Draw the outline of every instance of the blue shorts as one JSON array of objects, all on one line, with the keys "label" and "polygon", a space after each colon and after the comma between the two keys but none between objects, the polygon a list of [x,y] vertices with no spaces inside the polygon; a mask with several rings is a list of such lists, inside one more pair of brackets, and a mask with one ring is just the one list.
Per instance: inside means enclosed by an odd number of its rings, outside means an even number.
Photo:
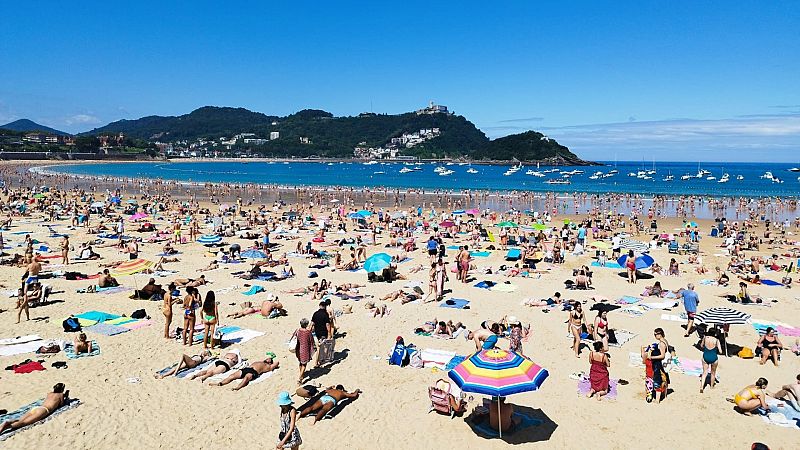
[{"label": "blue shorts", "polygon": [[332,403],[334,407],[338,404],[337,403],[336,399],[329,395],[326,394],[321,396],[319,400],[323,405],[328,403]]},{"label": "blue shorts", "polygon": [[30,276],[25,280],[25,284],[29,285],[32,284],[37,283],[39,280],[37,276]]}]

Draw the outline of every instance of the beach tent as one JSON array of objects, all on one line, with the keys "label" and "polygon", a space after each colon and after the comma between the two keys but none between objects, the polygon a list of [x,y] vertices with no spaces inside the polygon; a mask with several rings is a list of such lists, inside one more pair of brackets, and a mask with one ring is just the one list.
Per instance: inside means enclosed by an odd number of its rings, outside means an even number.
[{"label": "beach tent", "polygon": [[[497,397],[505,396],[539,389],[549,375],[548,371],[530,360],[514,352],[497,349],[479,351],[462,362],[449,372],[448,376],[465,392],[472,392]],[[502,438],[502,426],[498,426]],[[498,410],[500,405],[498,400]]]}]

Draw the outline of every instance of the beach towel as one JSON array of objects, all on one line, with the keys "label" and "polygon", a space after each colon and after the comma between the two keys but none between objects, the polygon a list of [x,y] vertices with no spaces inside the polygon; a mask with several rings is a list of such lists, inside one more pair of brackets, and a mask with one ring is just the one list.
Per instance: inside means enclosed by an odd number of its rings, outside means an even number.
[{"label": "beach towel", "polygon": [[239,362],[223,373],[217,374],[205,380],[210,383],[214,383],[221,382],[229,376],[234,372],[243,368],[249,366],[248,360],[240,358]]},{"label": "beach towel", "polygon": [[[196,372],[198,372],[214,364],[214,362],[218,360],[218,358],[213,358],[209,360],[198,365],[197,367],[189,369],[183,369],[176,374],[177,378],[182,379]],[[174,364],[165,368],[158,372],[161,376],[176,366],[176,364]]]},{"label": "beach towel", "polygon": [[785,286],[782,283],[767,279],[762,279],[761,282],[762,285],[771,286]]},{"label": "beach towel", "polygon": [[646,310],[646,309],[641,306],[637,305],[627,307],[619,310],[620,312],[628,315],[634,317],[638,317],[643,315]]},{"label": "beach towel", "polygon": [[490,288],[491,291],[496,292],[508,292],[506,293],[514,292],[517,288],[517,286],[513,284],[507,283],[499,283]]},{"label": "beach towel", "polygon": [[455,368],[455,367],[466,359],[466,356],[458,355],[456,355],[448,362],[445,368],[446,371],[449,371]]},{"label": "beach towel", "polygon": [[229,332],[222,332],[222,339],[221,339],[224,344],[244,343],[256,338],[264,335],[266,333],[258,331],[247,329],[240,329],[235,331]]},{"label": "beach towel", "polygon": [[704,279],[700,281],[699,284],[704,285],[708,285],[710,286],[717,285],[717,282],[714,280]]},{"label": "beach towel", "polygon": [[633,304],[637,303],[641,301],[641,298],[632,296],[628,296],[626,295],[617,300],[616,304]]},{"label": "beach towel", "polygon": [[[83,319],[84,321],[97,323],[115,319],[122,317],[119,315],[98,311],[93,310],[74,316],[79,319]],[[81,321],[81,325],[84,325],[83,321]]]},{"label": "beach towel", "polygon": [[[35,423],[19,429],[4,433],[0,437],[0,441],[3,441],[16,434],[24,431],[37,425],[51,420],[55,417],[80,405],[81,403],[79,399],[68,399],[66,403],[44,419]],[[43,404],[44,399],[42,399],[22,407],[16,411],[4,415],[0,415],[0,423],[10,420],[17,420],[32,409]]]},{"label": "beach towel", "polygon": [[5,339],[6,342],[15,342],[14,339],[18,339],[17,343],[14,343],[6,345],[0,345],[0,356],[11,356],[15,355],[35,352],[41,346],[45,345],[45,341],[41,339],[38,335],[31,335],[12,339]]},{"label": "beach towel", "polygon": [[609,343],[609,346],[614,347],[622,347],[623,345],[637,336],[637,334],[626,330],[620,329],[614,329],[613,332],[616,339],[616,343]]},{"label": "beach towel", "polygon": [[125,323],[120,326],[129,330],[136,330],[153,324],[153,320],[143,319],[138,320],[133,320],[135,321]]},{"label": "beach towel", "polygon": [[470,252],[470,256],[473,257],[487,257],[491,255],[492,254],[488,251],[472,251],[474,252]]},{"label": "beach towel", "polygon": [[92,352],[76,354],[75,352],[74,343],[66,343],[64,346],[64,352],[68,359],[75,359],[85,357],[96,356],[100,354],[100,348],[98,342],[92,339]]},{"label": "beach towel", "polygon": [[108,336],[112,336],[124,333],[130,331],[129,329],[120,326],[112,325],[104,323],[100,323],[88,327],[84,329],[86,331],[103,335]]},{"label": "beach towel", "polygon": [[[542,423],[541,419],[534,418],[519,412],[514,412],[513,419],[517,424],[513,430],[504,433],[504,436],[508,436],[527,428],[538,425]],[[499,437],[499,432],[490,427],[488,417],[486,419],[480,422],[468,421],[472,429],[477,433],[485,436],[489,438],[495,438]]]},{"label": "beach towel", "polygon": [[104,323],[111,325],[115,325],[120,326],[132,322],[134,322],[138,319],[134,319],[129,317],[119,317],[119,318],[106,321]]},{"label": "beach towel", "polygon": [[[690,376],[698,377],[702,375],[702,362],[699,360],[694,360],[684,357],[674,357],[673,362],[674,372],[684,374]],[[719,368],[716,372],[719,373]]]},{"label": "beach towel", "polygon": [[[766,399],[767,404],[770,408],[770,414],[761,415],[761,418],[767,423],[784,427],[798,429],[800,428],[800,412],[794,409],[784,401],[770,397]],[[778,406],[782,404],[784,406]]]},{"label": "beach towel", "polygon": [[599,262],[595,261],[591,263],[592,268],[593,267],[601,267],[619,270],[624,268],[617,263],[612,261],[607,261],[605,265],[601,266]]},{"label": "beach towel", "polygon": [[474,287],[486,289],[488,289],[495,285],[496,283],[492,281],[486,280],[482,281],[481,281],[474,285]]},{"label": "beach towel", "polygon": [[440,307],[460,309],[465,309],[465,307],[469,305],[470,301],[464,299],[460,299],[454,298],[455,299],[450,299],[442,301],[439,305]]},{"label": "beach towel", "polygon": [[249,295],[247,296],[258,294],[256,293],[264,292],[265,290],[262,286],[254,285],[247,291],[242,292],[243,295]]},{"label": "beach towel", "polygon": [[645,368],[645,365],[639,352],[629,352],[629,365],[630,367],[641,368]]},{"label": "beach towel", "polygon": [[677,302],[650,302],[646,303],[643,303],[640,305],[648,309],[670,309],[677,306]]},{"label": "beach towel", "polygon": [[102,288],[100,287],[96,287],[95,292],[107,295],[125,292],[133,290],[133,288],[120,286],[115,286],[113,287],[108,287]]},{"label": "beach towel", "polygon": [[520,259],[521,255],[521,250],[519,249],[509,249],[505,257],[506,261],[516,261]]},{"label": "beach towel", "polygon": [[[577,386],[577,393],[582,396],[588,395],[591,390],[591,384],[590,379],[584,376],[578,381]],[[617,389],[618,383],[618,379],[609,379],[609,390],[607,394],[603,396],[603,399],[607,399],[616,400],[618,393]]]},{"label": "beach towel", "polygon": [[663,320],[678,322],[686,322],[687,320],[684,313],[684,317],[679,316],[681,315],[661,314],[660,318]]},{"label": "beach towel", "polygon": [[445,370],[447,365],[456,354],[455,352],[435,349],[425,349],[420,352],[420,355],[422,360],[423,368],[430,368],[435,367],[441,370]]}]

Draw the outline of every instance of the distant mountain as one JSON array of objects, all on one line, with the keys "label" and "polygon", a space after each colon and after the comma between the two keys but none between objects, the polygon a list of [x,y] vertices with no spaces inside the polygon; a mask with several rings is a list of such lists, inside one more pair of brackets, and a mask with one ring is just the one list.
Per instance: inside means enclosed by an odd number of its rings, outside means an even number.
[{"label": "distant mountain", "polygon": [[478,160],[542,160],[557,157],[568,163],[578,164],[583,162],[566,147],[535,132],[509,136],[492,141],[472,123],[463,116],[443,113],[428,114],[406,113],[393,115],[385,114],[362,114],[358,116],[334,117],[331,113],[316,109],[306,109],[285,117],[274,116],[238,108],[205,106],[182,116],[150,116],[135,120],[121,120],[87,132],[83,135],[95,135],[123,133],[130,138],[166,142],[206,140],[219,142],[220,137],[230,138],[239,133],[254,133],[258,138],[269,139],[272,132],[278,132],[278,138],[257,144],[240,146],[267,157],[352,157],[354,147],[385,147],[392,139],[424,130],[439,129],[438,135],[408,148],[402,148],[400,154],[429,158],[466,158]]},{"label": "distant mountain", "polygon": [[67,136],[70,134],[62,131],[61,131],[42,125],[36,123],[28,119],[20,119],[0,126],[0,129],[5,129],[20,132],[41,132],[58,135]]}]

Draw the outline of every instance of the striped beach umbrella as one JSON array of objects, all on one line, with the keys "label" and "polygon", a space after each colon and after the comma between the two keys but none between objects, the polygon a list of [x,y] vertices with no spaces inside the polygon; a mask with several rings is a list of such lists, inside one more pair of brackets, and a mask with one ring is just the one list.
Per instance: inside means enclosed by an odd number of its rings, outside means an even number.
[{"label": "striped beach umbrella", "polygon": [[197,241],[199,243],[206,246],[218,244],[222,242],[222,238],[214,233],[209,235],[203,235],[198,238]]},{"label": "striped beach umbrella", "polygon": [[496,349],[480,351],[456,366],[448,375],[463,391],[483,394],[493,396],[506,396],[538,389],[549,375],[548,371],[530,360],[514,352]]},{"label": "striped beach umbrella", "polygon": [[[524,357],[514,352],[496,349],[480,351],[462,362],[449,372],[448,376],[465,392],[471,392],[500,397],[530,391],[537,390],[549,375],[548,371]],[[498,400],[498,414],[500,405]],[[497,427],[502,430],[501,426]]]},{"label": "striped beach umbrella", "polygon": [[746,324],[751,319],[751,315],[745,313],[740,311],[725,307],[713,307],[700,312],[695,316],[695,321],[699,323],[703,323],[711,325],[739,325]]},{"label": "striped beach umbrella", "polygon": [[245,258],[249,258],[258,259],[266,258],[266,253],[256,249],[251,249],[241,253],[241,256]]},{"label": "striped beach umbrella", "polygon": [[117,276],[122,275],[132,275],[134,274],[150,268],[154,266],[154,263],[155,262],[140,258],[137,259],[126,261],[120,264],[113,269],[113,275]]},{"label": "striped beach umbrella", "polygon": [[620,247],[624,249],[631,250],[641,253],[649,251],[649,244],[639,241],[628,239],[624,239],[626,240],[621,241]]}]

